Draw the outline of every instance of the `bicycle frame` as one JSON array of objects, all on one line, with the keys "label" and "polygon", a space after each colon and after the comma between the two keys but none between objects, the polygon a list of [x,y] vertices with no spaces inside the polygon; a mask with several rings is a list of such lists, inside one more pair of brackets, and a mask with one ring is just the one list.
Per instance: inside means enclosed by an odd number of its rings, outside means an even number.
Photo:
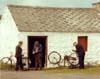
[{"label": "bicycle frame", "polygon": [[[66,67],[65,63],[66,65],[66,61],[69,67],[70,65],[74,66],[78,66],[78,63],[77,58],[72,56],[73,54],[77,54],[75,53],[73,53],[69,55],[65,55],[63,58],[62,60],[62,58],[60,54],[61,53],[56,52],[57,51],[52,51],[48,56],[49,62],[54,65],[58,65],[58,67],[62,67],[62,66]],[[57,56],[58,54],[59,59],[55,58],[57,57],[55,56],[53,54],[55,53]],[[51,55],[52,57],[52,54],[53,56],[53,58],[50,58]],[[57,62],[52,61],[55,60]],[[64,63],[63,64],[63,65],[60,64]],[[49,60],[52,59],[54,60]]]}]

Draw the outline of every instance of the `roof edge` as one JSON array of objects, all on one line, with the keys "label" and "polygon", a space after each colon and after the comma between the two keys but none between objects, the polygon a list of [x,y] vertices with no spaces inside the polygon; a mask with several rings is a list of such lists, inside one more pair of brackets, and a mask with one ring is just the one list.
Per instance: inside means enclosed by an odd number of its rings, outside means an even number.
[{"label": "roof edge", "polygon": [[22,7],[27,8],[33,8],[46,9],[52,9],[50,8],[57,9],[95,9],[90,7],[91,8],[76,8],[70,7],[72,8],[66,7],[55,7],[43,6],[33,6],[21,5],[16,5],[10,4],[6,6],[11,7],[13,7],[17,8],[15,7],[20,8],[24,8]]}]

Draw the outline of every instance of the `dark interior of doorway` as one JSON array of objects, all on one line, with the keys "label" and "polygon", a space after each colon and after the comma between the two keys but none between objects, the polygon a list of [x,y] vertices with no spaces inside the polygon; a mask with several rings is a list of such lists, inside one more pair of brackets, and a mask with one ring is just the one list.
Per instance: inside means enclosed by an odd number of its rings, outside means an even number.
[{"label": "dark interior of doorway", "polygon": [[39,41],[39,42],[42,46],[42,51],[43,49],[42,54],[42,61],[41,59],[42,63],[42,67],[44,67],[46,63],[46,56],[45,58],[46,54],[46,39],[47,39],[44,35],[43,37],[41,36],[28,36],[28,55],[30,62],[29,66],[30,68],[34,68],[35,66],[35,61],[34,54],[32,54],[33,46],[35,41]]}]

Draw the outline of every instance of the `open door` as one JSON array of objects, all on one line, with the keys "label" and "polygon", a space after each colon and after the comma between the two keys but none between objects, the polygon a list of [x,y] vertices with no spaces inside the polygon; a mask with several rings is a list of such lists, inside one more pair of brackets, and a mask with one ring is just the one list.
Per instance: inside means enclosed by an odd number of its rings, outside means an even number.
[{"label": "open door", "polygon": [[29,67],[32,68],[36,67],[35,66],[35,59],[33,54],[32,53],[33,48],[34,44],[35,41],[39,41],[39,42],[42,46],[43,47],[42,56],[42,61],[41,59],[42,63],[42,67],[48,66],[47,65],[47,36],[28,36],[28,57],[30,61]]}]

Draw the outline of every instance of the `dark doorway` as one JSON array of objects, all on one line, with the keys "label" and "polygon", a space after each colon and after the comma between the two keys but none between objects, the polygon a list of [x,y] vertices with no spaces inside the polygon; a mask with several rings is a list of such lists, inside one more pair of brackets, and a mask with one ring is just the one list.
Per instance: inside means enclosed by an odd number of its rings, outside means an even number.
[{"label": "dark doorway", "polygon": [[34,44],[35,41],[39,41],[39,42],[42,46],[42,51],[43,49],[42,54],[42,61],[41,59],[42,63],[42,67],[45,67],[47,64],[47,36],[28,36],[28,57],[30,61],[29,66],[30,68],[34,68],[35,66],[35,61],[34,54],[32,54],[32,52]]}]

